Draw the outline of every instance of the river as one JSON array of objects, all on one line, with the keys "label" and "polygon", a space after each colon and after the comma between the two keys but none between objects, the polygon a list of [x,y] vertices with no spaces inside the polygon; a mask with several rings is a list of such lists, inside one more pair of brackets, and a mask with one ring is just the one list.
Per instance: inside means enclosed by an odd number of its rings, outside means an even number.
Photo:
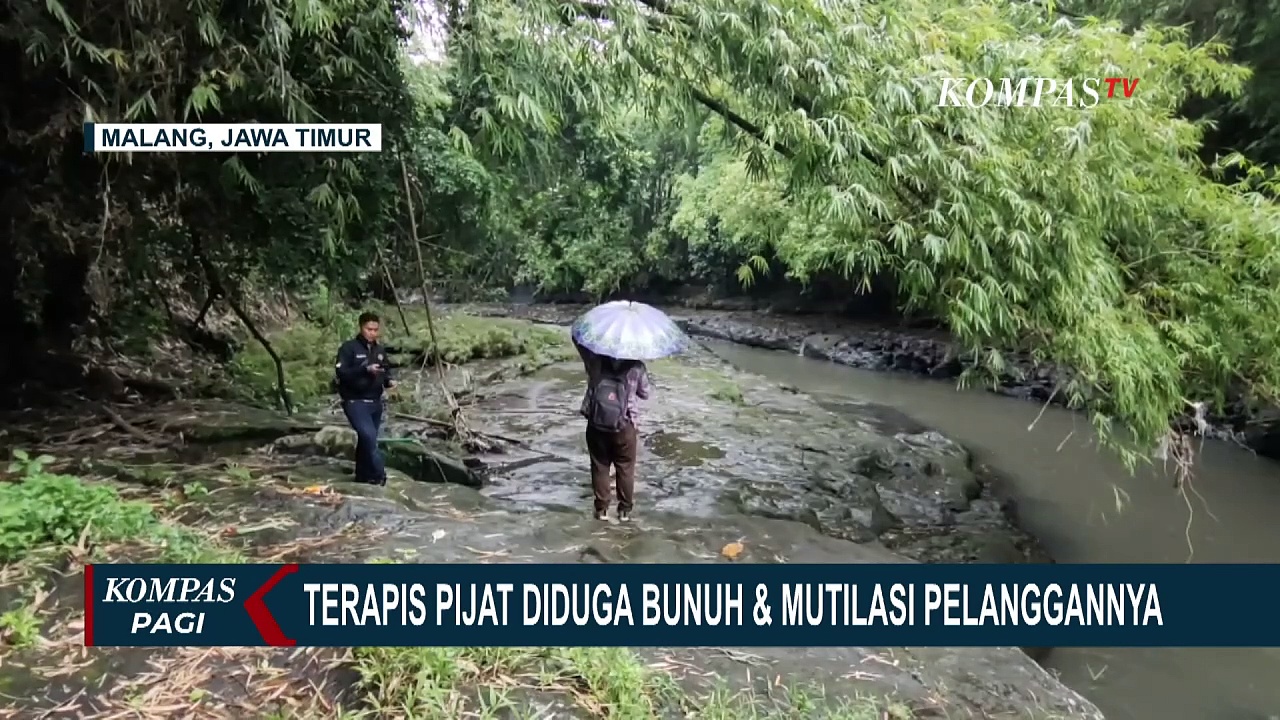
[{"label": "river", "polygon": [[[1189,505],[1163,468],[1146,468],[1131,476],[1114,457],[1097,448],[1087,420],[1079,414],[1006,398],[979,390],[959,391],[950,383],[853,369],[825,361],[716,341],[705,341],[708,348],[740,368],[795,387],[838,408],[841,398],[887,405],[968,445],[977,457],[1010,480],[1023,527],[1041,539],[1049,553],[1062,563],[1280,562],[1280,465],[1224,443],[1210,441],[1202,444]],[[1096,703],[1110,720],[1280,720],[1280,649],[1144,649],[1064,648],[1055,650],[1047,664],[1063,681]]]}]

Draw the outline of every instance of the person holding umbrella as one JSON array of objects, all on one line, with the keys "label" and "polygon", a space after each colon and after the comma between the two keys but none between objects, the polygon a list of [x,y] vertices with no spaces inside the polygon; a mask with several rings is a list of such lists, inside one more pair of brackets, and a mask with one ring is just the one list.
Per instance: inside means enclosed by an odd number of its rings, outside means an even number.
[{"label": "person holding umbrella", "polygon": [[648,372],[644,362],[673,354],[683,349],[686,339],[683,332],[662,311],[641,303],[618,301],[598,306],[574,322],[571,334],[573,342],[583,361],[589,383],[579,411],[587,420],[586,435],[594,500],[594,517],[599,520],[607,520],[611,486],[610,470],[614,474],[619,522],[629,522],[634,505],[634,484],[639,445],[637,421],[639,401],[650,397]]}]

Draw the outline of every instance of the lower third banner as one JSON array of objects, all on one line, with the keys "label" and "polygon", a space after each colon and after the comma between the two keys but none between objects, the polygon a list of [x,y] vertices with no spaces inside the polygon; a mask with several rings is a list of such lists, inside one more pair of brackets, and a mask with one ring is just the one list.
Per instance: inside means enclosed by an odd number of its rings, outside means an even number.
[{"label": "lower third banner", "polygon": [[110,646],[722,646],[914,646],[1280,647],[1280,624],[1274,621],[1274,600],[1280,587],[1280,565],[815,565],[711,564],[683,565],[377,564],[361,565],[95,565],[85,568],[85,645]]}]

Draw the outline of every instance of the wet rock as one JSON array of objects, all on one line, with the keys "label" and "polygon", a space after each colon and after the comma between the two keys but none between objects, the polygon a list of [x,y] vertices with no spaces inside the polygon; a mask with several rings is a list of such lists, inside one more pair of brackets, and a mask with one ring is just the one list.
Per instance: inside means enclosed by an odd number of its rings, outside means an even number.
[{"label": "wet rock", "polygon": [[644,445],[657,456],[669,458],[693,465],[699,465],[708,460],[716,460],[724,457],[724,452],[714,445],[690,441],[676,434],[657,430],[643,438]]},{"label": "wet rock", "polygon": [[1242,409],[1232,415],[1235,425],[1242,428],[1243,442],[1263,456],[1275,458],[1280,458],[1280,409],[1270,408],[1251,414]]},{"label": "wet rock", "polygon": [[317,417],[300,415],[288,416],[283,413],[229,402],[208,400],[165,404],[158,407],[136,423],[140,428],[170,434],[179,434],[188,444],[208,444],[228,442],[267,443],[286,435],[317,430],[323,422]]},{"label": "wet rock", "polygon": [[[345,561],[400,557],[420,562],[471,562],[489,553],[514,562],[632,562],[655,563],[704,562],[870,563],[910,562],[873,541],[858,543],[832,536],[804,523],[729,512],[693,521],[686,514],[650,510],[640,513],[632,525],[602,526],[581,509],[567,511],[547,507],[531,512],[526,506],[459,487],[393,479],[384,496],[377,488],[359,488],[363,494],[335,507],[299,507],[291,512],[309,531],[324,535],[362,524],[382,532],[377,548],[344,543]],[[788,686],[820,683],[828,702],[885,696],[913,710],[916,717],[1021,717],[1045,720],[1102,718],[1095,708],[1038,666],[1025,654],[1005,648],[896,648],[855,646],[836,648],[764,648],[742,649],[662,648],[640,651],[655,663],[672,668],[677,682],[688,690],[705,692],[724,682],[732,692],[781,676]],[[729,542],[742,542],[743,550],[734,561],[720,553]]]},{"label": "wet rock", "polygon": [[901,517],[910,518],[917,524],[932,524],[945,522],[951,515],[968,511],[972,502],[981,495],[982,487],[970,468],[969,451],[936,432],[930,431],[924,433],[895,435],[901,445],[887,452],[883,452],[862,461],[863,466],[880,483],[882,495],[893,511]]},{"label": "wet rock", "polygon": [[[655,397],[640,412],[645,447],[639,470],[640,513],[651,508],[701,519],[729,512],[800,523],[828,536],[860,542],[884,541],[908,556],[925,561],[986,562],[1036,560],[1037,543],[1012,523],[1002,504],[975,471],[968,450],[940,434],[901,422],[882,423],[871,408],[852,407],[837,416],[795,389],[789,391],[740,372],[708,352],[695,350],[678,362],[653,363]],[[571,363],[489,388],[487,399],[473,410],[479,417],[492,407],[489,429],[522,438],[534,432],[530,455],[496,458],[490,496],[543,507],[585,508],[590,506],[582,427],[560,410],[576,407],[581,391],[581,370]],[[715,388],[728,384],[740,390],[740,403],[717,399]],[[502,408],[519,406],[520,414],[503,415]]]},{"label": "wet rock", "polygon": [[[419,482],[450,483],[476,488],[484,486],[484,475],[478,463],[456,458],[449,454],[427,448],[423,441],[413,438],[385,439],[381,444],[385,464]],[[354,452],[356,441],[355,433],[348,428],[336,426],[324,426],[312,434],[286,436],[276,441],[273,446],[276,451],[304,455],[317,455],[333,458],[351,458]]]},{"label": "wet rock", "polygon": [[[892,370],[946,379],[956,379],[963,370],[965,357],[944,334],[918,331],[902,331],[881,327],[863,326],[828,318],[777,318],[745,313],[692,313],[681,313],[680,324],[690,334],[716,338],[757,347],[789,350],[805,356],[828,360],[852,367],[874,370]],[[1010,369],[1001,379],[1000,386],[1009,391],[1024,391],[1029,395],[1050,394],[1057,375],[1055,368],[1037,365],[1024,353],[1012,353],[1008,359]]]},{"label": "wet rock", "polygon": [[874,483],[869,478],[831,468],[810,470],[808,492],[798,491],[794,488],[764,483],[747,483],[738,489],[736,507],[743,514],[801,522],[828,536],[858,542],[872,542],[888,529],[899,525],[900,521],[886,509],[880,499]]}]

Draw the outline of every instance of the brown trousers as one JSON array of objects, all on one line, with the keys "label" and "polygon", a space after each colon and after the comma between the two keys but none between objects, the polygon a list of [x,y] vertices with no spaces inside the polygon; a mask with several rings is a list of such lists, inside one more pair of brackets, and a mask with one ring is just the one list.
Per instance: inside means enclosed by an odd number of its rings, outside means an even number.
[{"label": "brown trousers", "polygon": [[585,433],[590,459],[592,484],[594,493],[594,508],[598,513],[608,509],[611,489],[610,476],[611,468],[615,470],[618,505],[619,512],[629,512],[633,509],[635,472],[638,446],[638,434],[634,425],[618,432],[608,432],[589,427]]}]

